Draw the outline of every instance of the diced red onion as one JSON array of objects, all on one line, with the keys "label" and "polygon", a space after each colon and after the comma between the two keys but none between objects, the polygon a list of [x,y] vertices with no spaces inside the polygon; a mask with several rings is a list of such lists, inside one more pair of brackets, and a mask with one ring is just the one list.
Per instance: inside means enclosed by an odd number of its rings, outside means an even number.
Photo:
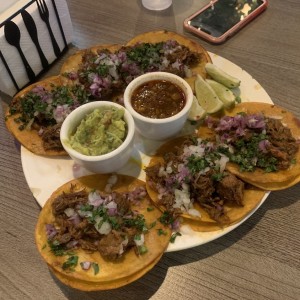
[{"label": "diced red onion", "polygon": [[256,128],[261,129],[265,128],[265,121],[263,115],[248,115],[246,121],[247,126],[250,128]]},{"label": "diced red onion", "polygon": [[90,192],[88,196],[88,203],[94,206],[95,207],[99,207],[102,203],[103,205],[104,199],[96,192]]},{"label": "diced red onion", "polygon": [[47,238],[51,240],[55,235],[56,237],[57,231],[53,224],[46,224],[46,232]]},{"label": "diced red onion", "polygon": [[180,222],[179,218],[177,218],[171,225],[172,230],[177,231],[179,230],[181,225]]},{"label": "diced red onion", "polygon": [[88,261],[85,261],[80,263],[82,269],[85,270],[89,270],[91,266],[92,263]]},{"label": "diced red onion", "polygon": [[72,215],[69,219],[74,225],[77,225],[82,221],[80,217],[77,213],[76,213]]},{"label": "diced red onion", "polygon": [[263,140],[259,142],[258,146],[260,151],[262,151],[264,153],[268,152],[267,151],[267,149],[270,144],[271,143],[267,140]]}]

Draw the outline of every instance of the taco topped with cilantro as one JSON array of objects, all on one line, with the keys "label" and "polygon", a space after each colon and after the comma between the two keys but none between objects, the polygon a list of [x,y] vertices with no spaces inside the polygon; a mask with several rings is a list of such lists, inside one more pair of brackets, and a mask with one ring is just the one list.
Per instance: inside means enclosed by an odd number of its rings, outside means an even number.
[{"label": "taco topped with cilantro", "polygon": [[146,183],[148,192],[152,200],[162,211],[166,211],[175,219],[181,219],[182,222],[190,225],[195,231],[213,231],[233,224],[241,220],[254,210],[258,206],[265,195],[264,191],[250,186],[233,174],[225,170],[226,163],[228,162],[228,158],[219,151],[215,143],[207,139],[202,139],[196,136],[187,136],[173,139],[167,142],[160,147],[150,161],[145,170],[147,176]]},{"label": "taco topped with cilantro", "polygon": [[212,62],[209,53],[198,43],[182,35],[166,30],[160,30],[158,31],[147,32],[136,36],[127,43],[126,46],[132,46],[137,49],[137,53],[141,53],[140,57],[141,57],[143,61],[144,54],[148,52],[148,47],[155,45],[163,48],[159,51],[164,55],[160,57],[160,63],[153,66],[159,71],[164,71],[172,73],[184,78],[190,85],[194,91],[194,84],[197,74],[201,75],[202,78],[206,78],[207,72],[206,74],[205,67],[206,63]]},{"label": "taco topped with cilantro", "polygon": [[[300,131],[300,121],[290,112],[281,107],[272,104],[253,102],[246,102],[237,105],[232,111],[227,112],[225,116],[217,120],[212,119],[207,122],[219,144],[219,150],[228,157],[229,161],[226,166],[226,169],[240,178],[258,187],[268,190],[278,190],[286,188],[297,183],[300,179],[300,151],[299,147]],[[201,129],[198,134],[201,138]]]},{"label": "taco topped with cilantro", "polygon": [[115,288],[126,284],[137,279],[151,269],[160,258],[168,245],[171,234],[171,229],[160,222],[161,212],[152,205],[147,194],[144,182],[130,176],[107,174],[103,175],[91,175],[70,181],[55,191],[42,209],[36,227],[35,237],[38,249],[43,258],[58,277],[64,282],[76,288],[87,290],[97,290]]},{"label": "taco topped with cilantro", "polygon": [[61,70],[61,74],[69,84],[71,82],[79,83],[84,86],[85,90],[90,94],[92,99],[109,99],[121,96],[127,85],[135,78],[145,73],[156,71],[163,71],[173,73],[182,77],[188,80],[195,77],[195,73],[205,74],[205,64],[211,60],[206,50],[196,43],[183,36],[167,31],[156,31],[139,35],[128,42],[125,46],[113,45],[94,47],[85,51],[81,51],[68,59],[64,64]]},{"label": "taco topped with cilantro", "polygon": [[67,155],[60,142],[60,128],[63,121],[68,114],[78,106],[87,102],[88,98],[84,90],[79,85],[70,86],[66,86],[62,84],[60,76],[54,76],[33,84],[27,87],[21,91],[15,96],[10,104],[6,113],[6,124],[8,129],[23,146],[35,154],[52,156]]}]

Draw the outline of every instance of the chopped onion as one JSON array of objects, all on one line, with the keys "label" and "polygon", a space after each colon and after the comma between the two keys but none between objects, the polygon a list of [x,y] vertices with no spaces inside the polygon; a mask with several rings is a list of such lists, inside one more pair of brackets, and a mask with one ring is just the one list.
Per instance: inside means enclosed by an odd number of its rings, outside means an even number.
[{"label": "chopped onion", "polygon": [[80,216],[76,213],[74,213],[70,218],[69,216],[69,220],[72,221],[74,225],[78,225],[81,221],[81,220]]},{"label": "chopped onion", "polygon": [[229,158],[227,156],[223,155],[222,155],[219,161],[220,167],[220,172],[223,173],[225,169],[226,165],[229,160]]},{"label": "chopped onion", "polygon": [[90,192],[88,196],[88,200],[89,204],[93,205],[95,207],[99,207],[102,203],[103,205],[104,199],[102,199],[100,195],[96,192]]},{"label": "chopped onion", "polygon": [[141,246],[143,245],[145,241],[144,238],[144,234],[139,234],[141,235],[138,235],[134,237],[134,241],[136,245],[137,246]]},{"label": "chopped onion", "polygon": [[81,262],[80,265],[83,270],[89,270],[91,266],[91,262],[87,261],[83,261],[85,262]]},{"label": "chopped onion", "polygon": [[124,247],[126,247],[129,241],[127,235],[126,237],[122,242],[120,245],[119,254],[120,255],[124,253]]},{"label": "chopped onion", "polygon": [[108,214],[111,216],[113,216],[117,214],[117,204],[113,201],[109,202],[106,206],[108,209]]},{"label": "chopped onion", "polygon": [[46,232],[48,239],[52,239],[57,233],[57,231],[53,224],[46,224]]},{"label": "chopped onion", "polygon": [[97,227],[95,223],[95,227],[100,234],[105,234],[105,235],[109,234],[112,228],[110,223],[109,223],[105,221],[105,223],[104,221],[100,227],[99,229],[98,226]]},{"label": "chopped onion", "polygon": [[261,140],[258,145],[259,149],[260,150],[264,153],[268,152],[267,151],[267,149],[270,144],[271,143],[267,140]]},{"label": "chopped onion", "polygon": [[64,213],[68,216],[66,217],[70,217],[74,215],[75,214],[75,210],[72,208],[66,208],[64,211]]}]

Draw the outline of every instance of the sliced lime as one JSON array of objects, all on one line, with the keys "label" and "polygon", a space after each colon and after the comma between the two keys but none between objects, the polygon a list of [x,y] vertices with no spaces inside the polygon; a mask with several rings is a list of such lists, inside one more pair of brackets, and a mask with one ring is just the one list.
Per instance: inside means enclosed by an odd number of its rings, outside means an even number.
[{"label": "sliced lime", "polygon": [[219,98],[223,103],[225,108],[230,108],[234,106],[235,105],[236,97],[234,93],[229,88],[218,82],[214,80],[208,79],[206,79],[206,81],[213,89],[216,93]]},{"label": "sliced lime", "polygon": [[205,110],[201,107],[196,96],[194,96],[191,108],[189,112],[188,119],[192,121],[196,121],[204,119],[207,114]]},{"label": "sliced lime", "polygon": [[234,77],[227,73],[223,70],[217,66],[211,63],[207,63],[205,66],[205,68],[208,74],[216,81],[224,85],[229,88],[234,88],[239,87],[240,83],[240,81],[238,78]]},{"label": "sliced lime", "polygon": [[197,99],[200,105],[207,113],[211,114],[215,113],[223,108],[223,104],[215,92],[209,84],[198,74],[196,79],[195,82],[195,91]]}]

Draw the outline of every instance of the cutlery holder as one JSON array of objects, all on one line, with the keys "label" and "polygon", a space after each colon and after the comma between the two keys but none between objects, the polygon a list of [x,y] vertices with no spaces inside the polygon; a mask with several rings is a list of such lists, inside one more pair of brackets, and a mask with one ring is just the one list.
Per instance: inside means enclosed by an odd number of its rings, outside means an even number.
[{"label": "cutlery holder", "polygon": [[[57,59],[63,55],[72,41],[73,31],[71,20],[66,0],[8,0],[3,8],[0,6],[0,91],[10,96],[14,95],[23,88],[29,84],[37,80],[38,76],[48,69]],[[38,1],[40,8],[38,8]]]}]

